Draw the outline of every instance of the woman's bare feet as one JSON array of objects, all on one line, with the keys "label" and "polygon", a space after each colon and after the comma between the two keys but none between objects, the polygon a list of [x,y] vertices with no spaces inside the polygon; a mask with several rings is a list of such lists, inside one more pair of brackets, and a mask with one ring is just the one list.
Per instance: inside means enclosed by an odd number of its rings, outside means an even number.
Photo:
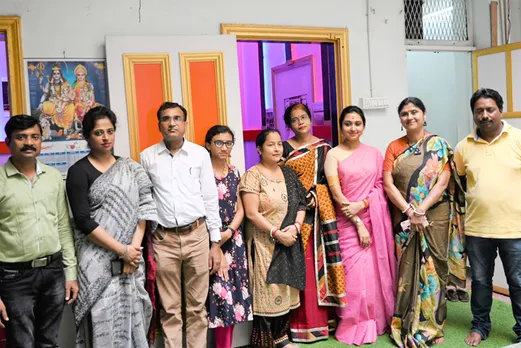
[{"label": "woman's bare feet", "polygon": [[441,337],[437,338],[433,340],[432,339],[432,344],[435,345],[444,343],[444,337]]},{"label": "woman's bare feet", "polygon": [[480,343],[482,339],[481,335],[479,333],[475,332],[471,332],[467,337],[465,340],[466,344],[470,346],[478,346]]}]

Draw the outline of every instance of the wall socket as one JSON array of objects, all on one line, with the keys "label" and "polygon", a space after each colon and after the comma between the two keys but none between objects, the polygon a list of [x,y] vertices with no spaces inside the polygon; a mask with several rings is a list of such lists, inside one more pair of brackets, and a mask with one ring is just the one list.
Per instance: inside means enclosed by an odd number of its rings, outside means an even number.
[{"label": "wall socket", "polygon": [[363,110],[364,109],[382,109],[389,108],[389,101],[387,97],[374,97],[372,98],[360,98],[360,104]]}]

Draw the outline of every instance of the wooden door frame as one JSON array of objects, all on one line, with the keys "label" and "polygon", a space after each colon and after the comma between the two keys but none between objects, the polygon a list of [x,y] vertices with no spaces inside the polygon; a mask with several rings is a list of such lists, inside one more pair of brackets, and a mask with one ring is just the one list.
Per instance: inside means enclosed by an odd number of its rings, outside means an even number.
[{"label": "wooden door frame", "polygon": [[[337,115],[340,115],[343,108],[351,104],[351,92],[348,29],[344,28],[309,27],[295,26],[258,25],[244,24],[220,24],[221,34],[229,34],[236,35],[237,40],[288,42],[329,43],[334,44],[335,60],[336,88],[337,104]],[[340,141],[341,134],[337,116],[337,127]]]},{"label": "wooden door frame", "polygon": [[[26,100],[25,78],[24,71],[22,47],[21,26],[21,18],[17,16],[0,16],[0,33],[4,33],[5,35],[7,62],[9,93],[10,115],[25,114],[27,109]],[[4,139],[0,139],[0,154],[8,154],[9,150],[5,144]]]}]

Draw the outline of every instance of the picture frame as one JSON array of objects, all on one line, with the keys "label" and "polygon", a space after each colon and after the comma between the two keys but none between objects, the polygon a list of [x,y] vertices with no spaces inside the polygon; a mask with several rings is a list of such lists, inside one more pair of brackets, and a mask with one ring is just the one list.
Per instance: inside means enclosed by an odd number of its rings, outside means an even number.
[{"label": "picture frame", "polygon": [[27,108],[29,114],[40,120],[43,130],[43,141],[62,141],[83,139],[81,132],[83,117],[90,108],[100,105],[109,106],[109,100],[105,59],[24,59],[24,65],[26,74]]}]

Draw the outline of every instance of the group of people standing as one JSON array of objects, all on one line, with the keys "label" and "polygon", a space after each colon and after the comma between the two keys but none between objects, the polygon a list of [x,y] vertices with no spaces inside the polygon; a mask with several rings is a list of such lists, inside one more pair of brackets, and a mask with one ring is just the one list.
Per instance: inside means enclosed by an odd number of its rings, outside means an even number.
[{"label": "group of people standing", "polygon": [[[82,133],[92,151],[69,169],[65,187],[60,173],[36,160],[41,148],[42,128],[36,119],[25,115],[13,116],[5,127],[11,158],[0,170],[0,325],[7,328],[8,347],[56,347],[64,303],[72,304],[77,330],[76,347],[147,347],[155,337],[156,323],[160,323],[166,347],[206,347],[207,329],[213,329],[217,347],[231,347],[235,324],[253,320],[252,347],[296,347],[295,342],[312,342],[328,338],[331,332],[342,343],[360,345],[375,342],[378,336],[387,332],[398,347],[422,347],[443,342],[447,311],[446,298],[465,301],[466,255],[472,268],[472,330],[465,343],[474,347],[489,335],[494,261],[498,248],[510,288],[516,333],[521,341],[521,258],[521,225],[517,221],[521,208],[511,194],[520,193],[521,132],[501,119],[503,100],[495,90],[485,89],[475,92],[470,102],[477,128],[453,150],[444,139],[425,130],[427,111],[418,98],[405,98],[398,107],[399,120],[406,134],[389,145],[384,157],[379,150],[359,141],[367,125],[363,110],[355,106],[346,107],[338,118],[343,141],[335,147],[312,135],[312,115],[306,104],[288,106],[283,119],[295,136],[283,142],[278,129],[263,129],[255,139],[260,162],[242,174],[228,161],[236,139],[231,128],[218,124],[207,131],[204,148],[186,140],[187,111],[182,105],[166,101],[156,113],[163,141],[141,152],[141,163],[113,155],[117,120],[113,111],[100,105],[89,110],[83,118]],[[74,218],[71,228],[67,200]]]}]

